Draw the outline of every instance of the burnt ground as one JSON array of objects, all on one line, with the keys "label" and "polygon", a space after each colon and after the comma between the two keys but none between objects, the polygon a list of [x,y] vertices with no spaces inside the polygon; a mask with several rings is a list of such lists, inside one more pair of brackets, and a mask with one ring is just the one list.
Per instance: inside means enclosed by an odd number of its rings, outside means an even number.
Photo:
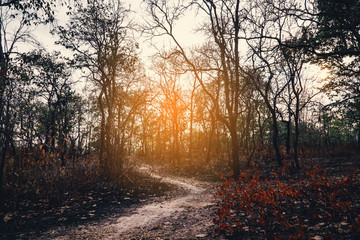
[{"label": "burnt ground", "polygon": [[161,181],[143,173],[128,172],[127,177],[127,184],[119,183],[97,176],[89,178],[85,176],[73,180],[73,184],[70,190],[61,193],[61,200],[54,201],[45,194],[37,193],[14,194],[9,191],[3,193],[0,197],[0,239],[38,239],[45,233],[60,226],[66,229],[85,224],[97,222],[117,216],[120,216],[125,210],[130,209],[142,204],[150,199],[161,197],[168,198],[179,193],[181,190],[170,184]]},{"label": "burnt ground", "polygon": [[[150,169],[143,168],[140,175],[131,177],[136,180],[133,186],[122,189],[107,185],[98,185],[86,188],[82,186],[82,194],[65,194],[63,203],[56,207],[50,207],[49,203],[40,200],[36,202],[24,199],[16,203],[15,207],[6,206],[0,210],[1,229],[0,239],[154,239],[256,239],[256,235],[242,232],[236,235],[215,231],[216,227],[213,222],[218,204],[213,197],[216,190],[216,181],[201,181],[182,176],[171,176],[159,174],[152,174]],[[312,160],[317,164],[321,165],[328,174],[335,177],[344,176],[359,169],[360,159],[338,159],[316,159]],[[352,193],[353,204],[360,212],[360,184]],[[318,226],[314,236],[323,239],[322,235],[326,234],[327,226]],[[263,165],[264,171],[273,171],[274,166]],[[358,233],[351,233],[349,236],[359,237]]]},{"label": "burnt ground", "polygon": [[41,239],[55,238],[60,239],[155,239],[217,239],[213,226],[212,217],[216,207],[216,202],[213,197],[214,183],[201,182],[191,179],[179,178],[170,177],[172,178],[163,177],[163,181],[177,186],[184,189],[175,196],[169,197],[164,196],[151,199],[143,204],[135,206],[118,215],[114,215],[102,221],[89,223],[67,229],[63,228],[54,229],[44,234]]},{"label": "burnt ground", "polygon": [[[290,168],[283,174],[283,169],[271,164],[258,163],[258,168],[249,169],[242,179],[241,187],[237,189],[228,188],[228,182],[223,183],[221,191],[225,196],[229,193],[239,192],[245,201],[239,200],[241,206],[248,198],[252,204],[245,203],[244,207],[236,208],[232,214],[233,222],[222,222],[229,225],[233,232],[229,230],[219,232],[230,239],[328,239],[360,239],[360,159],[358,155],[351,158],[347,157],[317,158],[301,160],[302,169],[298,170]],[[274,193],[271,188],[280,190],[275,194],[275,203],[268,201],[264,198],[258,197],[264,186],[270,186],[265,193],[267,197]],[[224,205],[227,206],[236,199],[231,197],[229,202],[223,202],[220,209],[224,211]],[[255,182],[257,183],[253,191],[246,188]],[[290,189],[299,189],[299,195]],[[251,181],[246,180],[246,174],[249,174]],[[250,199],[247,190],[255,197]],[[292,186],[288,190],[282,186]],[[286,166],[290,166],[287,161]],[[252,178],[255,174],[259,175]]]}]

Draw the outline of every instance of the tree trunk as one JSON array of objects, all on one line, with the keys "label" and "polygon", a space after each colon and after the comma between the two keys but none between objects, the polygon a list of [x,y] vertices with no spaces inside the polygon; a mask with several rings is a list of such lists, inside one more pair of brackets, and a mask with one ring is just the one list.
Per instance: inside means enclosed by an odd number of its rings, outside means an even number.
[{"label": "tree trunk", "polygon": [[358,123],[358,139],[357,143],[358,147],[358,151],[360,152],[360,123]]},{"label": "tree trunk", "polygon": [[190,106],[190,125],[189,142],[188,157],[190,162],[192,162],[192,158],[193,144],[193,113],[194,111],[193,106],[193,102],[194,88],[192,92]]},{"label": "tree trunk", "polygon": [[1,155],[0,170],[0,194],[2,191],[3,181],[4,175],[4,171],[6,158],[6,154],[9,142],[9,140],[7,137],[5,140],[5,143],[2,149]]},{"label": "tree trunk", "polygon": [[234,175],[235,179],[237,179],[238,178],[240,173],[239,154],[239,148],[238,137],[236,129],[236,125],[233,119],[231,122],[232,123],[230,126],[230,132],[232,147],[231,145],[232,153],[231,151],[232,161],[232,168]]},{"label": "tree trunk", "polygon": [[9,103],[8,102],[6,110],[6,116],[5,114],[3,115],[7,117],[6,118],[4,121],[5,125],[3,132],[5,140],[4,145],[2,149],[1,155],[0,170],[0,194],[2,191],[3,181],[4,175],[4,171],[6,159],[6,155],[10,142],[9,128],[10,124],[9,119]]},{"label": "tree trunk", "polygon": [[206,156],[206,162],[209,163],[210,163],[211,157],[211,150],[213,146],[212,147],[213,143],[213,139],[215,130],[215,122],[216,124],[215,117],[214,118],[213,113],[209,113],[211,114],[211,127],[208,140],[208,144]]},{"label": "tree trunk", "polygon": [[299,134],[300,134],[299,129],[299,111],[300,113],[299,106],[299,98],[297,94],[297,96],[296,109],[294,118],[295,122],[295,131],[294,148],[294,155],[295,167],[297,168],[301,167],[299,166],[298,157],[298,150]]},{"label": "tree trunk", "polygon": [[278,143],[278,126],[276,116],[275,110],[274,112],[272,112],[273,130],[273,139],[272,139],[274,150],[275,150],[276,158],[277,161],[279,166],[281,166],[283,165],[282,158],[279,148]]},{"label": "tree trunk", "polygon": [[[4,142],[0,142],[5,144],[1,147],[1,152],[0,173],[0,194],[2,191],[3,179],[6,156],[7,149],[9,142],[6,132],[6,125],[2,123],[6,122],[5,121],[4,116],[5,118],[4,109],[4,95],[6,87],[7,69],[5,56],[3,51],[2,40],[3,40],[2,31],[0,31],[0,141],[4,139]],[[2,24],[1,19],[0,22]]]},{"label": "tree trunk", "polygon": [[290,116],[288,121],[284,121],[286,125],[287,132],[286,139],[286,152],[287,156],[290,156],[291,150],[291,119]]},{"label": "tree trunk", "polygon": [[105,139],[105,115],[104,108],[102,100],[103,95],[103,91],[101,91],[98,98],[98,102],[101,115],[100,132],[100,142],[99,157],[100,165],[104,168],[105,166],[104,159],[104,151],[105,145],[104,147]]}]

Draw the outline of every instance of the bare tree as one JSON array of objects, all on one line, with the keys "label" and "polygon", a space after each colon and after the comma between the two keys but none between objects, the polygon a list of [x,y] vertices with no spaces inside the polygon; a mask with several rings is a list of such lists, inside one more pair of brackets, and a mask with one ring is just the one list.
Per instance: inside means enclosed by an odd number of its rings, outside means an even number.
[{"label": "bare tree", "polygon": [[[202,1],[202,3],[193,3],[207,15],[208,21],[207,30],[210,34],[218,55],[218,64],[215,66],[199,66],[196,60],[188,53],[177,39],[173,32],[175,22],[184,12],[189,6],[180,1],[177,5],[171,6],[167,2],[155,0],[147,0],[149,14],[153,17],[146,30],[150,35],[155,36],[168,35],[176,45],[176,52],[181,55],[188,69],[193,73],[195,78],[199,83],[205,93],[209,96],[215,107],[215,113],[218,119],[225,124],[231,136],[232,148],[232,166],[235,176],[238,176],[240,168],[239,157],[239,139],[237,128],[239,113],[239,97],[244,91],[246,84],[244,84],[240,75],[239,48],[239,42],[238,35],[240,28],[239,24],[240,18],[239,11],[240,1]],[[215,74],[223,86],[222,91],[225,108],[225,115],[219,101],[207,88],[203,78],[201,76],[202,72]]]},{"label": "bare tree", "polygon": [[[118,150],[123,148],[124,144],[125,135],[123,135],[126,124],[130,123],[133,115],[140,104],[141,97],[130,92],[135,90],[136,83],[139,79],[140,75],[135,71],[139,66],[137,59],[136,52],[137,45],[128,32],[130,28],[131,22],[127,18],[128,10],[123,7],[119,1],[109,2],[101,0],[89,1],[88,5],[84,6],[79,5],[67,26],[59,28],[58,33],[60,37],[58,43],[75,52],[74,66],[87,70],[87,77],[94,85],[98,91],[97,100],[98,106],[100,113],[100,146],[99,157],[102,164],[107,170],[114,170],[122,165],[122,152]],[[135,99],[129,111],[124,104],[130,102],[124,101],[132,95]]]},{"label": "bare tree", "polygon": [[172,161],[173,165],[178,165],[180,158],[180,146],[181,148],[180,139],[181,133],[185,130],[184,127],[186,124],[185,114],[188,108],[188,104],[185,98],[185,94],[180,85],[180,80],[183,73],[181,69],[177,68],[176,62],[173,57],[165,60],[160,55],[154,63],[154,71],[159,75],[157,101],[159,105],[159,108],[164,119],[169,121],[171,132],[171,153],[170,158]]}]

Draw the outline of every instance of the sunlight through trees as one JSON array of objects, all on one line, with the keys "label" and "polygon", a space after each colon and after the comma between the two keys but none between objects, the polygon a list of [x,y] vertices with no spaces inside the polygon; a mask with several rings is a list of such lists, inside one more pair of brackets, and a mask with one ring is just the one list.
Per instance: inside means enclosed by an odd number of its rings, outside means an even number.
[{"label": "sunlight through trees", "polygon": [[[35,196],[44,191],[52,202],[60,202],[66,188],[57,187],[60,181],[70,189],[72,176],[77,171],[110,179],[122,184],[134,182],[129,173],[144,163],[171,171],[191,174],[224,172],[233,174],[235,180],[254,162],[271,167],[289,164],[291,171],[298,172],[308,164],[307,159],[341,156],[358,157],[360,152],[360,84],[359,80],[360,22],[360,4],[358,0],[333,1],[315,0],[255,0],[251,1],[229,0],[144,0],[137,6],[130,5],[128,1],[114,0],[73,1],[69,0],[46,1],[40,0],[22,1],[0,0],[0,194],[4,196],[31,193]],[[39,25],[47,26],[56,40],[55,44],[64,51],[41,48],[41,39],[36,30]],[[57,18],[59,12],[67,12],[67,21]],[[195,29],[180,30],[193,21]],[[154,52],[150,59],[145,59],[143,52]],[[141,49],[146,43],[149,49]]]}]

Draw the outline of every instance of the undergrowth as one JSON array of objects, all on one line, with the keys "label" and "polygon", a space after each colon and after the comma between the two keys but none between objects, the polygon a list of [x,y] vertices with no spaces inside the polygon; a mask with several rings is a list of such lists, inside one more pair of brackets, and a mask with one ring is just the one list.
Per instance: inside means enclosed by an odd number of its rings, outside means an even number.
[{"label": "undergrowth", "polygon": [[277,239],[308,239],[317,238],[334,239],[338,236],[342,239],[347,239],[359,237],[360,227],[359,200],[359,189],[360,175],[358,170],[340,177],[331,177],[320,166],[312,165],[294,173],[286,164],[282,169],[268,171],[262,170],[255,166],[241,173],[237,181],[233,176],[226,178],[219,172],[223,182],[218,185],[218,190],[214,197],[221,201],[214,220],[218,231],[230,236],[248,236],[256,238]]},{"label": "undergrowth", "polygon": [[161,196],[172,193],[173,186],[160,181],[147,174],[137,172],[137,166],[130,163],[125,166],[122,172],[115,176],[110,177],[103,172],[96,158],[79,159],[74,166],[70,164],[63,167],[54,163],[45,165],[40,168],[24,168],[15,175],[11,175],[0,197],[0,239],[10,239],[37,238],[32,232],[38,233],[57,226],[63,226],[74,225],[88,221],[97,221],[110,215],[120,213],[126,208],[152,197]]}]

